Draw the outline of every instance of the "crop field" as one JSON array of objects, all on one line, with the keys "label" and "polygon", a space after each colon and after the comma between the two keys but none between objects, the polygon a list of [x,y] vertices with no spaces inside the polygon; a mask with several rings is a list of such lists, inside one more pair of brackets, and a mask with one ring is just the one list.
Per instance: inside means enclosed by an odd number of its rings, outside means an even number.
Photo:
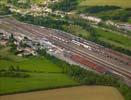
[{"label": "crop field", "polygon": [[123,98],[116,88],[111,87],[97,86],[80,86],[78,87],[66,88],[50,90],[44,91],[34,92],[18,94],[3,96],[1,96],[1,100],[24,100],[22,99],[27,100],[124,100]]},{"label": "crop field", "polygon": [[111,44],[115,44],[114,45],[129,49],[131,49],[131,40],[130,42],[131,38],[131,37],[124,36],[116,32],[112,32],[101,30],[103,29],[98,28],[97,30],[96,28],[96,31],[98,35],[98,39],[109,43]]},{"label": "crop field", "polygon": [[95,6],[98,5],[113,5],[122,7],[127,8],[127,7],[131,7],[131,0],[82,0],[80,4],[81,5]]},{"label": "crop field", "polygon": [[75,35],[80,36],[80,35],[84,37],[89,37],[90,33],[86,31],[86,30],[81,27],[77,25],[67,25],[69,26],[66,25],[62,27],[66,30],[70,32],[68,33],[71,33]]},{"label": "crop field", "polygon": [[131,23],[131,17],[128,21],[128,23]]},{"label": "crop field", "polygon": [[43,1],[48,1],[46,0],[31,0],[31,2],[40,4],[41,3],[45,2]]},{"label": "crop field", "polygon": [[19,66],[19,68],[26,71],[26,73],[30,75],[31,76],[26,78],[12,77],[5,77],[1,76],[0,79],[0,94],[7,94],[11,93],[22,92],[36,90],[46,89],[59,87],[66,86],[78,85],[78,83],[71,78],[65,74],[62,73],[62,69],[55,64],[53,63],[49,60],[43,57],[30,57],[28,58],[18,57],[14,55],[9,52],[9,48],[1,48],[0,51],[0,70],[8,70],[10,66],[15,66],[13,67]]},{"label": "crop field", "polygon": [[0,49],[0,57],[1,55],[0,64],[0,69],[7,69],[10,65],[17,66],[18,66],[23,69],[31,71],[35,71],[46,72],[54,72],[58,73],[56,72],[60,73],[62,71],[61,68],[52,63],[48,60],[44,58],[33,57],[27,58],[19,57],[14,55],[9,52],[8,53],[9,48],[2,48],[4,49]]},{"label": "crop field", "polygon": [[70,78],[63,74],[59,73],[29,73],[31,77],[27,78],[20,78],[4,77],[0,77],[0,94],[6,94],[13,93],[30,91],[37,90],[41,90],[59,87],[66,86],[71,86],[76,84],[75,81],[74,81]]}]

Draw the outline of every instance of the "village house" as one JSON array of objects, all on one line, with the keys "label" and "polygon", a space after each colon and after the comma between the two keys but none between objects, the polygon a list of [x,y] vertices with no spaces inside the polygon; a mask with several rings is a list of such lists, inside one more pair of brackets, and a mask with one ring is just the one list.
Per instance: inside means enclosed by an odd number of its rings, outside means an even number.
[{"label": "village house", "polygon": [[7,46],[8,42],[8,37],[2,33],[0,33],[0,45],[3,46]]},{"label": "village house", "polygon": [[87,20],[95,23],[96,24],[100,23],[102,20],[102,19],[92,16],[84,15],[86,14],[81,14],[80,17]]},{"label": "village house", "polygon": [[105,22],[107,25],[115,26],[116,25],[113,21],[109,20]]},{"label": "village house", "polygon": [[7,46],[8,42],[8,40],[0,40],[0,45],[3,46]]},{"label": "village house", "polygon": [[37,55],[36,51],[31,48],[28,47],[24,48],[23,56],[24,55],[31,55],[36,56]]}]

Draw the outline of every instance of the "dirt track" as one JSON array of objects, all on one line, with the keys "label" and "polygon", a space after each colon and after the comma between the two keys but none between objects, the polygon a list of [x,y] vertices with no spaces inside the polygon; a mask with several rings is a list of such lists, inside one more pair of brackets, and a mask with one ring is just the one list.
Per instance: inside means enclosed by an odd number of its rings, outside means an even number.
[{"label": "dirt track", "polygon": [[78,87],[66,88],[50,90],[45,91],[41,91],[35,92],[25,93],[10,95],[0,96],[0,100],[124,100],[120,93],[119,93],[117,89],[111,87],[97,86],[80,86]]}]

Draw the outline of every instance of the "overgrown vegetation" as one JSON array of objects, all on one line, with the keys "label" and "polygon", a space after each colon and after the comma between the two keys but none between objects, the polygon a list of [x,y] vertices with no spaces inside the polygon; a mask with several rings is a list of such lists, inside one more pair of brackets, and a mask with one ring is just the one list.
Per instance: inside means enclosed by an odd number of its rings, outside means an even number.
[{"label": "overgrown vegetation", "polygon": [[131,17],[131,9],[129,8],[121,8],[117,6],[89,6],[91,7],[86,6],[82,6],[78,11],[80,13],[88,13],[88,14],[102,18],[104,20],[113,20],[125,22],[129,22],[128,21]]},{"label": "overgrown vegetation", "polygon": [[89,6],[85,5],[86,6],[80,5],[78,4],[82,1],[80,0],[61,0],[60,2],[50,5],[49,7],[53,9],[53,10],[57,10],[66,11],[66,12],[74,10],[78,12],[79,13],[87,13],[91,15],[94,15],[103,19],[104,20],[113,20],[125,22],[129,22],[128,21],[131,17],[131,12],[130,8],[122,8],[118,6],[112,5],[107,5],[109,4],[102,6],[103,5],[96,6],[98,5],[93,6]]},{"label": "overgrown vegetation", "polygon": [[67,11],[75,10],[76,9],[78,4],[78,0],[61,0],[60,2],[53,4],[52,3],[49,7],[53,9],[54,10],[59,10],[69,12]]},{"label": "overgrown vegetation", "polygon": [[4,15],[12,13],[9,11],[9,7],[4,4],[1,4],[0,2],[0,15]]},{"label": "overgrown vegetation", "polygon": [[96,6],[86,7],[88,6],[83,7],[83,8],[82,12],[85,13],[98,13],[108,11],[119,9],[120,9],[120,7],[114,6],[109,6],[105,5],[107,6]]},{"label": "overgrown vegetation", "polygon": [[23,9],[27,8],[30,8],[31,4],[30,0],[7,0],[7,4],[8,3],[20,8],[25,8]]},{"label": "overgrown vegetation", "polygon": [[26,74],[26,70],[20,69],[19,66],[13,67],[15,66],[9,66],[9,68],[7,69],[0,70],[0,77],[10,77],[23,78],[28,78],[30,76],[27,72]]}]

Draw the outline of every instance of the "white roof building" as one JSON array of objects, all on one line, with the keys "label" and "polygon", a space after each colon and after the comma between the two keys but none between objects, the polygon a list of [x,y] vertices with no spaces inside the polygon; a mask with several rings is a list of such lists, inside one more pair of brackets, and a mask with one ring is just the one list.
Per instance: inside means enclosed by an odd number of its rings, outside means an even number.
[{"label": "white roof building", "polygon": [[81,14],[80,17],[82,17],[82,18],[93,22],[97,24],[101,22],[103,20],[100,18],[92,16],[88,16],[84,14]]}]

